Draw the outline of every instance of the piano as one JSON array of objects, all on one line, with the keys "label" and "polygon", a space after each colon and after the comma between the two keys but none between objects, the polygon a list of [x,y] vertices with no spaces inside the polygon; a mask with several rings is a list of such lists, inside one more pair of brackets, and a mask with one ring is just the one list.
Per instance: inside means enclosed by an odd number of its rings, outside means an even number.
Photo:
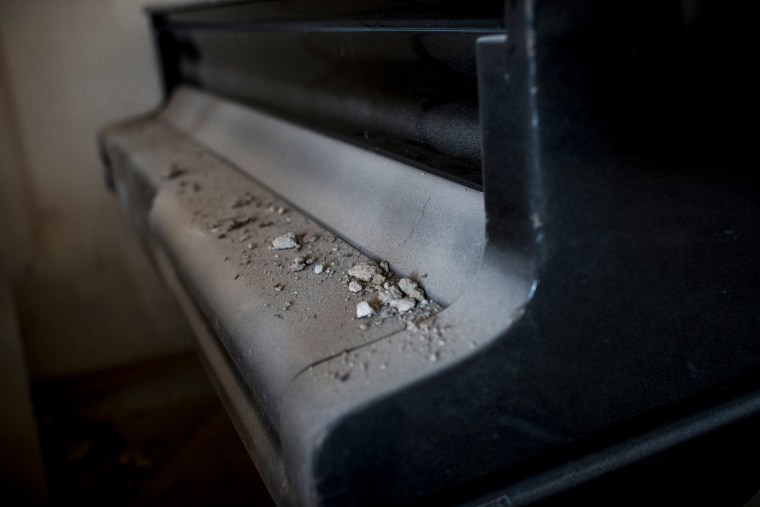
[{"label": "piano", "polygon": [[751,68],[752,18],[743,4],[696,0],[650,4],[630,1],[480,0],[465,2],[426,0],[283,0],[260,2],[204,2],[148,9],[165,95],[156,110],[106,127],[99,140],[108,183],[195,331],[199,355],[276,504],[283,506],[464,505],[482,507],[556,505],[744,505],[760,487],[758,471],[746,466],[760,451],[760,206],[750,107],[758,88]]}]

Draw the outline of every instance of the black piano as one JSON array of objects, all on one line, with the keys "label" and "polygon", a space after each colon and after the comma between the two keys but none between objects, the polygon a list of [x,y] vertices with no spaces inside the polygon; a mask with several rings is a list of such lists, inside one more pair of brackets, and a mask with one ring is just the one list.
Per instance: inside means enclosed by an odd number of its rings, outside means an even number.
[{"label": "black piano", "polygon": [[750,463],[760,452],[760,197],[754,150],[754,40],[749,9],[740,3],[691,0],[650,3],[592,1],[285,0],[256,2],[210,2],[148,10],[166,97],[156,110],[104,129],[99,143],[109,183],[196,332],[198,350],[239,433],[278,506],[469,505],[473,506],[744,505],[760,487],[760,474]]}]

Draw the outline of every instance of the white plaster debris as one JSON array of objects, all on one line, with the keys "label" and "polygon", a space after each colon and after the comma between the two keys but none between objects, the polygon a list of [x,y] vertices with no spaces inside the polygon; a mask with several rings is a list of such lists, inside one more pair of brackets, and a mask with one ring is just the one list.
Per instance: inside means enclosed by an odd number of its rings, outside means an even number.
[{"label": "white plaster debris", "polygon": [[366,263],[358,263],[353,266],[348,270],[348,274],[353,277],[366,282],[370,282],[373,278],[376,273],[376,269],[373,265]]},{"label": "white plaster debris", "polygon": [[376,286],[380,286],[384,284],[386,281],[386,277],[380,274],[375,274],[372,279],[372,284]]},{"label": "white plaster debris", "polygon": [[417,289],[418,285],[417,283],[408,278],[401,278],[398,283],[399,288],[406,294],[409,294],[410,291]]},{"label": "white plaster debris", "polygon": [[313,272],[316,274],[322,274],[324,270],[324,264],[322,263],[318,263],[314,265]]},{"label": "white plaster debris", "polygon": [[416,307],[416,300],[409,298],[401,298],[399,299],[392,300],[389,304],[391,307],[396,309],[401,314],[407,313]]},{"label": "white plaster debris", "polygon": [[349,284],[348,287],[349,291],[356,293],[360,292],[363,290],[363,286],[353,279]]},{"label": "white plaster debris", "polygon": [[376,313],[373,307],[366,301],[362,301],[356,304],[356,317],[360,319],[370,317]]},{"label": "white plaster debris", "polygon": [[289,267],[291,272],[296,272],[301,271],[306,267],[307,263],[304,257],[295,257],[293,261]]},{"label": "white plaster debris", "polygon": [[389,285],[388,289],[383,291],[378,291],[378,299],[384,304],[389,304],[393,301],[397,299],[402,298],[403,294],[395,285]]},{"label": "white plaster debris", "polygon": [[279,250],[298,248],[300,246],[293,232],[289,232],[275,238],[272,242],[272,248]]},{"label": "white plaster debris", "polygon": [[416,300],[421,302],[425,300],[424,294],[419,288],[417,283],[408,278],[401,278],[398,283],[399,288],[407,295]]}]

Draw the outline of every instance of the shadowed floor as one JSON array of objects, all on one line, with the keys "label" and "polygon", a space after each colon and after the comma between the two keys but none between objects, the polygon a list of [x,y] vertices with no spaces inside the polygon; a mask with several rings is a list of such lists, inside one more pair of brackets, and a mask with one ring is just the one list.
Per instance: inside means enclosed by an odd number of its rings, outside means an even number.
[{"label": "shadowed floor", "polygon": [[93,505],[134,506],[191,505],[266,506],[273,505],[254,467],[196,357],[192,353],[77,380],[33,386],[35,409],[39,423],[43,458],[52,505]]}]

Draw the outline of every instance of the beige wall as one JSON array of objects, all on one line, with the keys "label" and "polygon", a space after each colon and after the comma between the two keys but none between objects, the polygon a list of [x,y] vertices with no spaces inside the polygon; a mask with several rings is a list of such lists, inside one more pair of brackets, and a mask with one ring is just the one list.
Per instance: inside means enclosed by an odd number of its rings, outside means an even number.
[{"label": "beige wall", "polygon": [[11,274],[31,376],[36,379],[64,377],[117,366],[143,359],[176,352],[190,346],[187,331],[112,197],[105,189],[96,144],[97,131],[106,124],[154,108],[160,101],[159,79],[147,22],[140,0],[0,0],[0,209],[0,261]]}]

